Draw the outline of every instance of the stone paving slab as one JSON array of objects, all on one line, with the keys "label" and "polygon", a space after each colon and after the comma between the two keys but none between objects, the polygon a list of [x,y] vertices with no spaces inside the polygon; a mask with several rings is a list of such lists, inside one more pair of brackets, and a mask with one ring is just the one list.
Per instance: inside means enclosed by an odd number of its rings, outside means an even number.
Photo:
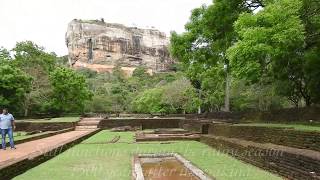
[{"label": "stone paving slab", "polygon": [[60,134],[45,138],[28,142],[16,145],[17,149],[13,150],[11,150],[9,146],[6,150],[0,150],[0,169],[11,165],[24,160],[27,159],[32,159],[36,157],[51,151],[52,150],[59,147],[78,139],[93,132],[97,130],[96,128],[96,130],[80,131],[73,131]]}]

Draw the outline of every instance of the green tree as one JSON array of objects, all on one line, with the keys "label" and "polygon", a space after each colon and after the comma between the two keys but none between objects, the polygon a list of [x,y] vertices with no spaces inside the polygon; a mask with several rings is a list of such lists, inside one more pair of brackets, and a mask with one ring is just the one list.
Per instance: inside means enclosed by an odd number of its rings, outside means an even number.
[{"label": "green tree", "polygon": [[6,49],[2,47],[0,47],[0,64],[9,63],[10,59],[11,61],[12,59],[10,55],[10,52]]},{"label": "green tree", "polygon": [[163,89],[159,88],[153,88],[155,89],[150,89],[146,90],[143,92],[137,97],[135,99],[132,103],[133,108],[132,108],[135,112],[142,113],[163,113],[168,111],[166,107],[161,102],[163,94]]},{"label": "green tree", "polygon": [[32,77],[31,89],[29,93],[27,93],[23,102],[24,115],[27,116],[30,110],[37,111],[41,110],[43,107],[41,106],[49,101],[51,90],[52,89],[49,80],[49,73],[54,69],[57,58],[54,53],[49,53],[45,52],[44,48],[39,46],[31,41],[26,41],[24,42],[18,42],[13,50],[12,50],[15,55],[12,64],[19,68],[27,74]]},{"label": "green tree", "polygon": [[[239,35],[239,41],[228,50],[228,56],[231,60],[231,64],[233,69],[234,75],[240,78],[244,78],[252,83],[259,83],[262,85],[268,85],[274,82],[278,94],[286,96],[290,100],[297,106],[302,98],[308,107],[312,104],[313,99],[310,87],[312,81],[318,84],[319,78],[310,78],[308,74],[318,74],[313,70],[306,68],[309,63],[317,66],[317,62],[311,60],[314,55],[308,56],[317,48],[316,43],[314,43],[314,39],[309,37],[314,31],[317,26],[308,24],[315,17],[308,16],[309,12],[306,8],[311,4],[306,1],[296,0],[282,0],[269,3],[264,9],[257,13],[246,13],[242,14],[235,24],[236,31]],[[319,3],[313,5],[319,10]],[[314,13],[319,15],[319,11],[314,10],[312,14]],[[320,36],[314,36],[316,40]]]},{"label": "green tree", "polygon": [[67,68],[59,67],[53,71],[50,75],[50,81],[53,88],[53,92],[51,102],[51,106],[52,110],[56,111],[56,113],[71,112],[82,112],[84,109],[85,103],[92,98],[92,94],[89,90],[84,76],[80,75],[75,71]]},{"label": "green tree", "polygon": [[225,83],[226,83],[224,74],[225,74],[222,66],[217,66],[206,70],[201,74],[200,78],[202,83],[201,84],[202,89],[201,94],[201,96],[205,97],[202,103],[203,109],[210,112],[215,111],[220,111],[224,104],[225,90]]},{"label": "green tree", "polygon": [[[238,37],[237,33],[235,32],[233,24],[243,12],[251,12],[264,5],[264,1],[256,0],[251,1],[241,0],[215,0],[212,5],[199,7],[193,10],[189,21],[185,26],[186,32],[180,35],[174,32],[172,33],[171,42],[171,51],[174,57],[182,62],[187,75],[195,88],[198,89],[199,95],[204,103],[202,103],[206,110],[215,109],[220,109],[222,105],[220,102],[221,98],[225,98],[225,110],[229,110],[229,96],[227,92],[223,86],[229,87],[231,79],[229,75],[230,71],[229,64],[229,59],[226,55],[227,49],[234,44]],[[216,88],[203,87],[203,85],[208,85],[208,79],[216,79],[220,81],[213,81]],[[224,73],[220,73],[225,66],[227,67]],[[218,71],[218,73],[211,73],[214,71]]]},{"label": "green tree", "polygon": [[100,95],[98,94],[93,96],[91,101],[87,102],[85,106],[85,111],[87,112],[91,112],[104,113],[111,112],[113,111],[112,106],[112,99],[111,99],[104,95]]},{"label": "green tree", "polygon": [[28,93],[30,89],[31,85],[31,78],[22,71],[19,69],[13,66],[7,65],[1,65],[0,68],[0,106],[4,107],[4,106],[8,107],[14,111],[18,111],[22,104],[21,103],[25,97],[26,93]]},{"label": "green tree", "polygon": [[113,111],[118,113],[126,111],[128,109],[130,98],[128,88],[124,83],[115,83],[111,85],[111,89],[109,98],[111,98],[112,106]]},{"label": "green tree", "polygon": [[195,89],[191,84],[189,80],[184,77],[183,77],[166,85],[162,87],[164,91],[163,92],[162,98],[161,102],[164,104],[169,106],[173,113],[187,113],[196,112],[197,109],[200,103],[200,100],[199,100]]}]

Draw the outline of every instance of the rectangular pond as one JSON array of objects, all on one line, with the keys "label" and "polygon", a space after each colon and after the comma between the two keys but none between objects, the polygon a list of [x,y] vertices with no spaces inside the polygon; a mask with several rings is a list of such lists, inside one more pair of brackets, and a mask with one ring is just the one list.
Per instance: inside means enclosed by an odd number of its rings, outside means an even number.
[{"label": "rectangular pond", "polygon": [[184,140],[188,140],[199,141],[200,139],[200,135],[197,133],[193,133],[185,130],[179,129],[157,129],[150,132],[136,132],[135,138],[137,142],[146,141],[171,141]]},{"label": "rectangular pond", "polygon": [[193,165],[188,161],[181,156],[177,154],[142,154],[134,156],[133,169],[133,179],[140,180],[210,180],[214,179],[207,175],[201,170]]}]

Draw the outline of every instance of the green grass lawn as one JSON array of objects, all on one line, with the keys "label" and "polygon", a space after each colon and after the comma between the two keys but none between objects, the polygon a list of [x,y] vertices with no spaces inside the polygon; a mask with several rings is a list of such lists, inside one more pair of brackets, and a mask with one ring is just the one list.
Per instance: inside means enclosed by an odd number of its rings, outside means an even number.
[{"label": "green grass lawn", "polygon": [[320,126],[318,125],[310,125],[294,124],[284,124],[268,123],[250,123],[246,124],[237,124],[234,126],[255,126],[275,128],[289,128],[302,131],[320,131]]},{"label": "green grass lawn", "polygon": [[[84,141],[80,144],[68,150],[56,157],[38,166],[15,178],[17,180],[23,180],[44,179],[48,180],[59,179],[69,180],[78,179],[85,179],[96,180],[100,179],[121,180],[131,180],[131,161],[134,154],[141,153],[162,153],[177,152],[206,172],[220,180],[271,180],[282,179],[277,176],[251,165],[244,163],[225,154],[222,154],[206,145],[195,141],[185,141],[173,142],[170,144],[160,144],[159,142],[145,143],[138,144],[134,142],[133,133],[129,132],[116,132],[102,131],[97,134]],[[115,135],[120,135],[120,141],[114,144],[91,144],[94,143],[105,142],[112,139]]]},{"label": "green grass lawn", "polygon": [[31,119],[21,120],[17,120],[17,122],[28,122],[41,123],[45,123],[60,122],[75,122],[79,121],[79,117],[58,117],[60,118],[44,119]]}]

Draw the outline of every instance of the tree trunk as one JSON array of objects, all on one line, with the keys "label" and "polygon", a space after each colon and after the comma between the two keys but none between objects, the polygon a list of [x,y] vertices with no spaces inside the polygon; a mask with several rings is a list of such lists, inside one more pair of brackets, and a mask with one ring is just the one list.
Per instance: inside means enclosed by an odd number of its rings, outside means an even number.
[{"label": "tree trunk", "polygon": [[225,94],[225,105],[224,110],[227,112],[231,111],[230,110],[230,79],[229,74],[230,73],[226,72],[226,79]]},{"label": "tree trunk", "polygon": [[305,102],[307,107],[310,107],[312,103],[311,102],[311,98],[309,97],[305,97]]},{"label": "tree trunk", "polygon": [[25,107],[24,112],[24,117],[27,117],[28,115],[28,109],[29,108]]},{"label": "tree trunk", "polygon": [[[199,103],[198,110],[198,114],[201,114],[202,110],[201,109],[201,105]],[[200,101],[201,99],[201,95],[202,97],[201,90],[200,88],[198,91]]]}]

